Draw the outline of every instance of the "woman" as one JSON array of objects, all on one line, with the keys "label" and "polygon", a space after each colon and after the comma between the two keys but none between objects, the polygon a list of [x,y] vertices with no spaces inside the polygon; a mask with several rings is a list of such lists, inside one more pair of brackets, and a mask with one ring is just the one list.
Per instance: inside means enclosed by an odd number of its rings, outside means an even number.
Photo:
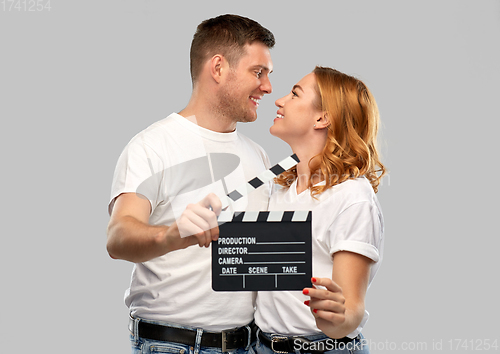
[{"label": "woman", "polygon": [[361,81],[330,68],[316,67],[313,72],[301,79],[286,96],[276,101],[279,111],[269,132],[288,143],[301,161],[296,167],[276,177],[276,183],[283,187],[271,197],[270,210],[312,210],[313,270],[312,287],[301,291],[258,292],[257,299],[256,324],[259,328],[254,350],[258,353],[290,352],[369,353],[361,331],[368,318],[364,303],[366,291],[377,271],[381,260],[383,245],[383,217],[375,194],[381,178],[385,173],[385,168],[380,161],[376,147],[376,141],[379,119],[377,105],[369,90]]}]

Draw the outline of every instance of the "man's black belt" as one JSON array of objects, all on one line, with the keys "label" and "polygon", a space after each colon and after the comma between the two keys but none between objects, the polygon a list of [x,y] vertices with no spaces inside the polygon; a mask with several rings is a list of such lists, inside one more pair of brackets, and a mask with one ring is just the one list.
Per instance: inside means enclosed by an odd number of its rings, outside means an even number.
[{"label": "man's black belt", "polygon": [[[250,326],[246,327],[247,326],[219,332],[211,332],[203,331],[200,345],[203,347],[214,347],[221,348],[223,353],[231,350],[241,348],[246,348],[255,338],[255,331],[249,330]],[[138,336],[143,338],[160,341],[165,341],[194,346],[196,342],[197,333],[196,329],[188,329],[166,326],[139,321],[138,326]]]},{"label": "man's black belt", "polygon": [[[338,345],[341,343],[346,344],[354,340],[353,338],[346,337],[339,339],[331,339],[331,338],[318,341],[312,341],[305,338],[274,335],[270,340],[261,332],[259,332],[259,338],[260,342],[270,348],[276,353],[295,353],[298,348],[314,348],[314,350],[300,350],[300,352],[305,353],[320,354],[333,349],[339,349]],[[324,350],[320,350],[319,348],[324,348]]]}]

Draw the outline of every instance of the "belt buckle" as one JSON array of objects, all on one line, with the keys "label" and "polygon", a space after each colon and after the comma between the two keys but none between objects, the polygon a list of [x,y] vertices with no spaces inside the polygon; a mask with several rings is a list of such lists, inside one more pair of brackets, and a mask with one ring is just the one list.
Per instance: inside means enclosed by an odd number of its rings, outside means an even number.
[{"label": "belt buckle", "polygon": [[271,348],[273,351],[273,352],[282,354],[286,354],[289,352],[275,350],[274,347],[274,343],[279,343],[277,342],[283,341],[288,339],[288,337],[282,336],[272,336],[271,341]]}]

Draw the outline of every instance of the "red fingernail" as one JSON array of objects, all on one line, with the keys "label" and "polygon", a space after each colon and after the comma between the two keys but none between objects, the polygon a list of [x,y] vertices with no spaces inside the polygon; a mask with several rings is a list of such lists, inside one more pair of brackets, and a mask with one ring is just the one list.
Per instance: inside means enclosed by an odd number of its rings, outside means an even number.
[{"label": "red fingernail", "polygon": [[303,289],[303,293],[304,295],[308,295],[309,294],[309,290],[307,289]]},{"label": "red fingernail", "polygon": [[311,278],[312,282],[315,283],[317,281],[316,278],[312,277],[314,278]]},{"label": "red fingernail", "polygon": [[316,313],[317,313],[318,310],[317,309],[313,309],[313,312]]},{"label": "red fingernail", "polygon": [[310,301],[309,300],[305,300],[307,301],[304,301],[304,304],[308,306],[309,306]]}]

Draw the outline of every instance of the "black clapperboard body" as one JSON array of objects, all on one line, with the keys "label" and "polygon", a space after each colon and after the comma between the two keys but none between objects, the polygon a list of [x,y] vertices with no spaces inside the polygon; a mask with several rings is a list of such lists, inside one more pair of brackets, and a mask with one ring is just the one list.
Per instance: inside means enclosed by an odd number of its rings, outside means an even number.
[{"label": "black clapperboard body", "polygon": [[273,211],[271,212],[243,212],[226,215],[222,213],[219,219],[220,236],[218,241],[212,242],[212,288],[216,291],[263,291],[300,290],[311,285],[312,268],[311,211]]},{"label": "black clapperboard body", "polygon": [[[311,211],[303,211],[235,212],[223,211],[218,217],[220,233],[219,240],[212,242],[212,288],[216,291],[261,291],[300,290],[311,285],[312,267],[311,228]],[[294,166],[300,161],[297,156],[293,154],[227,195],[226,199],[221,199],[223,208],[258,188],[276,176]]]}]

